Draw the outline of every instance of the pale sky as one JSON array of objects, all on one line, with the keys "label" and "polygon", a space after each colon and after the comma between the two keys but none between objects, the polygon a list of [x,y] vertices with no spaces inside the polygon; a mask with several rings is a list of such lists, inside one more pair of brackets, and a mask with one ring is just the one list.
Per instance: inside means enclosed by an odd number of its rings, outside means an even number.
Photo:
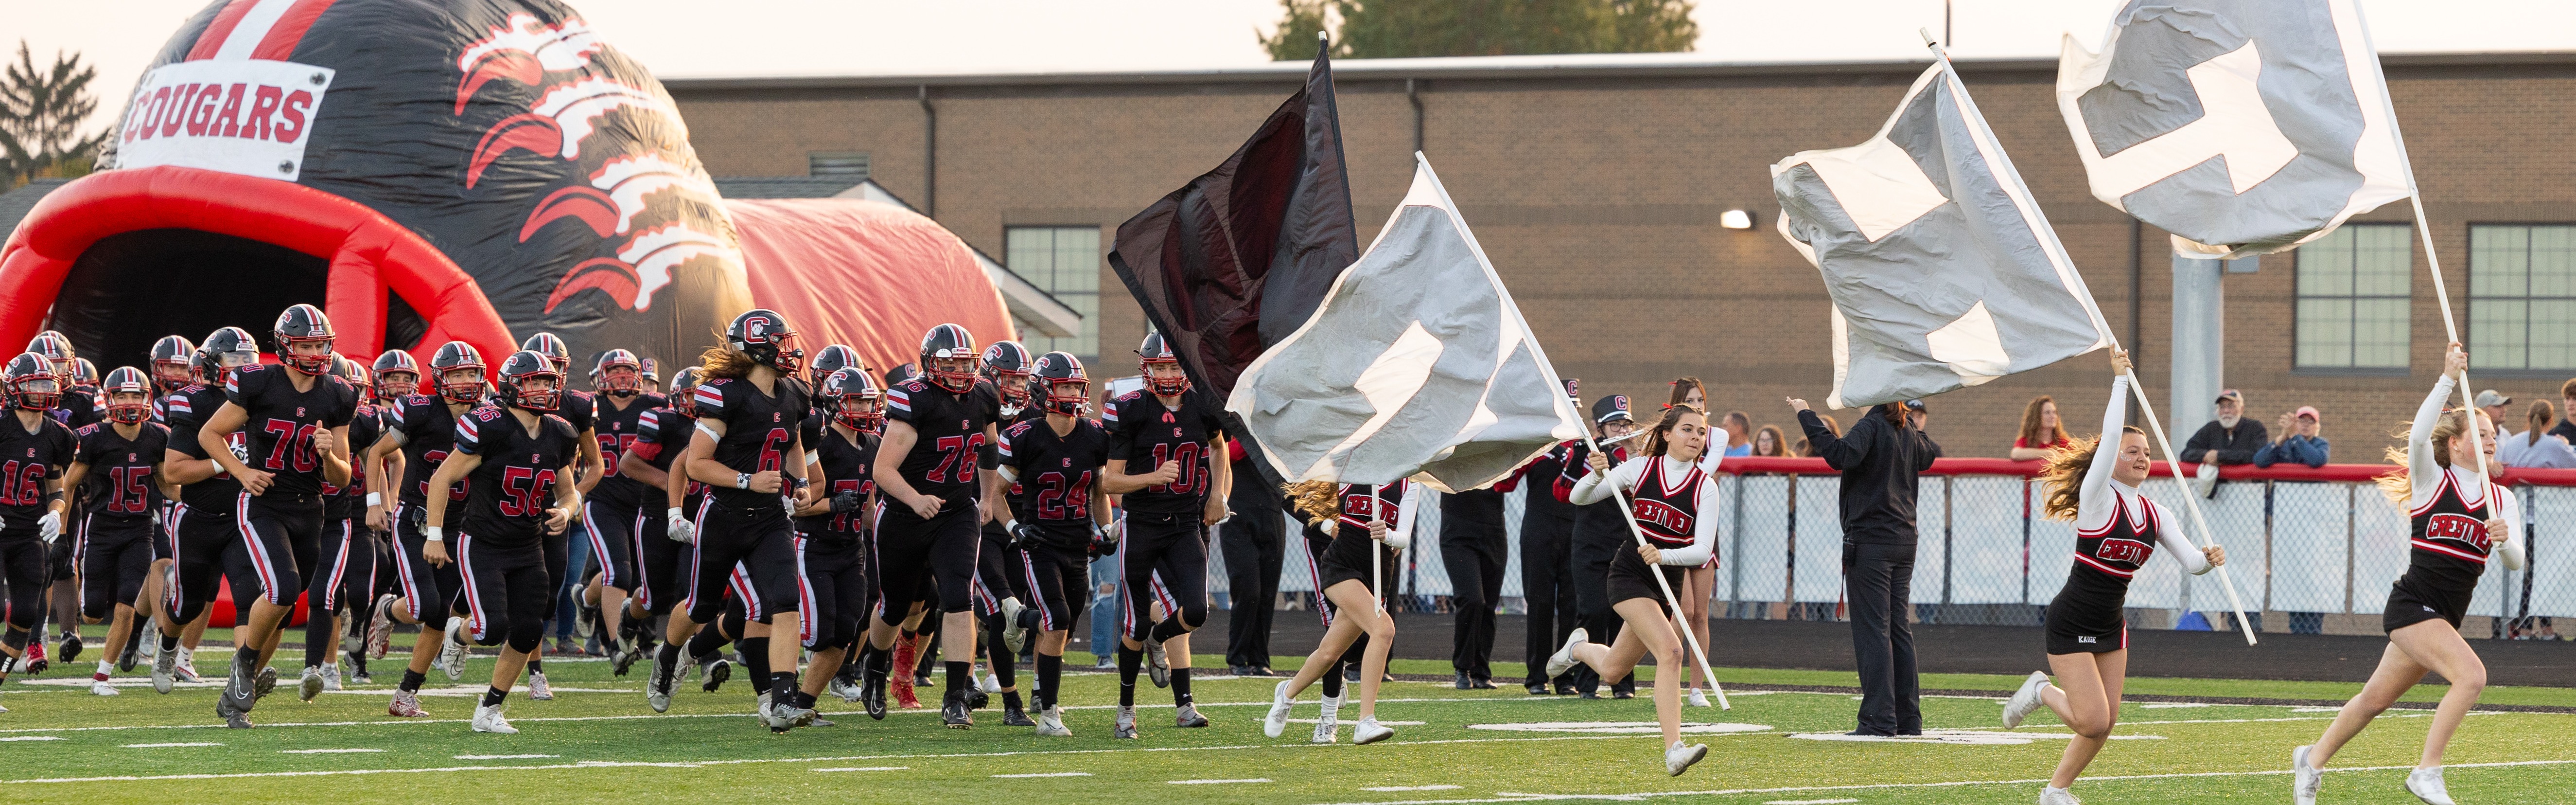
[{"label": "pale sky", "polygon": [[[1269,60],[1254,38],[1281,16],[1275,0],[585,0],[573,4],[610,42],[664,77],[768,75],[845,75],[1209,68],[1258,64]],[[1942,0],[1700,0],[1698,55],[1714,61],[1789,61],[1921,58],[1917,28],[1942,29]],[[150,57],[182,22],[210,0],[0,0],[0,47],[24,38],[43,65],[57,49],[80,52],[101,70],[96,87],[103,99],[128,93]],[[2576,3],[2568,0],[2362,0],[2382,52],[2576,50]],[[1962,58],[2055,56],[2066,32],[2095,47],[2117,0],[1956,0],[1953,55]],[[113,118],[122,102],[102,101],[101,118]]]}]

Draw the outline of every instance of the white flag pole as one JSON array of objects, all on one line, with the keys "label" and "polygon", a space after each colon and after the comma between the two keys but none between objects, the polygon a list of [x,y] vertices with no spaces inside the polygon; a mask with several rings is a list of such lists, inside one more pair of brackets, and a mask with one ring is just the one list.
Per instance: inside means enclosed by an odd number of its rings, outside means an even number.
[{"label": "white flag pole", "polygon": [[[1377,613],[1382,617],[1386,615],[1385,597],[1382,582],[1383,576],[1382,572],[1383,554],[1387,546],[1380,540],[1371,550],[1372,577],[1371,586],[1373,600]],[[1369,493],[1371,497],[1371,517],[1370,521],[1373,525],[1383,523],[1384,491],[1382,484],[1373,486]]]},{"label": "white flag pole", "polygon": [[[2177,490],[2205,548],[2216,545],[2214,534],[2197,502],[2198,498],[2184,481],[2183,466],[2143,389],[2143,384],[2132,369],[2126,373],[2135,397],[2144,413],[2156,442],[2163,450]],[[2068,275],[2081,291],[2078,296],[2102,336],[2114,350],[2122,347],[2108,326],[2080,272],[2070,270]],[[2238,629],[2250,645],[2257,645],[2258,639],[2226,567],[2217,567],[2218,576],[2236,616]],[[1956,96],[1967,109],[1974,111],[1974,103],[1967,95],[1944,48],[1929,36],[1928,30],[1919,30],[1927,46],[1935,55],[1948,81],[1953,82]],[[2032,227],[2057,250],[2053,229],[2042,220]],[[2016,192],[2016,201],[2037,211],[2036,201]],[[1980,127],[1971,127],[1972,134],[1982,139],[1990,136]],[[2000,144],[1988,143],[2000,155]],[[2020,190],[2007,186],[2008,191]]]}]

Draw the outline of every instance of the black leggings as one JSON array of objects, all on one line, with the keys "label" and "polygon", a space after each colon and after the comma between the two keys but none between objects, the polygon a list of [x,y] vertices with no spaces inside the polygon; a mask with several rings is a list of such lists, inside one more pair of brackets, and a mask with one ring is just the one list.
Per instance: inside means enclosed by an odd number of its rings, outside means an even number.
[{"label": "black leggings", "polygon": [[[1122,585],[1125,597],[1124,633],[1135,640],[1165,640],[1203,625],[1207,619],[1206,559],[1206,535],[1198,514],[1170,515],[1147,513],[1127,514],[1125,543],[1120,553]],[[1150,606],[1160,596],[1170,617],[1158,624],[1148,621]]]},{"label": "black leggings", "polygon": [[800,640],[805,647],[818,650],[846,646],[855,640],[863,628],[864,608],[871,599],[858,540],[841,536],[814,538],[800,535],[796,541],[800,588]]},{"label": "black leggings", "polygon": [[476,645],[489,646],[506,642],[509,648],[524,653],[536,651],[544,635],[555,589],[549,581],[543,549],[538,540],[486,543],[469,534],[459,534],[456,541],[457,564],[462,567],[463,597],[468,606],[467,635]]}]

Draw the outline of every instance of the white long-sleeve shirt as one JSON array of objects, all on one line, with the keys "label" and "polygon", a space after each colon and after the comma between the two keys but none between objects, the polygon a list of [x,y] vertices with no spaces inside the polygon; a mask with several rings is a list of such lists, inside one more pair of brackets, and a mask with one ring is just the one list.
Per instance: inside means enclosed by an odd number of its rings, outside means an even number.
[{"label": "white long-sleeve shirt", "polygon": [[[1389,530],[1384,542],[1387,546],[1400,550],[1409,547],[1419,507],[1422,484],[1406,481],[1399,505],[1398,518]],[[1320,528],[1329,535],[1336,534],[1340,525],[1344,522],[1343,518],[1337,517],[1322,524]],[[1351,485],[1345,484],[1338,489],[1338,494],[1348,494]]]},{"label": "white long-sleeve shirt", "polygon": [[[1714,555],[1720,500],[1714,475],[1702,471],[1697,499],[1701,510],[1693,513],[1693,542],[1689,547],[1660,549],[1660,564],[1672,566],[1696,566],[1706,564]],[[1664,457],[1638,456],[1613,467],[1607,474],[1620,490],[1634,490],[1649,461],[1662,461],[1661,474],[1667,478],[1686,477],[1698,466]],[[1569,494],[1570,501],[1577,505],[1587,505],[1611,498],[1615,492],[1604,483],[1603,473],[1594,472],[1586,475]]]},{"label": "white long-sleeve shirt", "polygon": [[[2416,411],[2408,433],[2409,513],[2419,511],[2432,500],[2446,474],[2464,504],[2477,506],[2491,488],[2497,495],[2496,505],[2490,509],[2491,516],[2506,521],[2508,536],[2494,551],[2509,570],[2521,570],[2526,564],[2521,518],[2517,498],[2500,485],[2491,485],[2478,477],[2476,466],[2460,466],[2456,461],[2447,467],[2436,461],[2437,447],[2431,442],[2431,434],[2455,388],[2454,376],[2444,375]],[[2502,466],[2491,458],[2489,464]]]},{"label": "white long-sleeve shirt", "polygon": [[2158,545],[2195,576],[2213,569],[2202,550],[2190,542],[2175,525],[2180,522],[2169,509],[2145,497],[2139,488],[2117,481],[2112,475],[2122,450],[2129,379],[2124,375],[2115,379],[2103,420],[2100,439],[2089,468],[2079,485],[2079,505],[2076,523],[2079,532],[2096,532],[2109,527],[2116,512],[2126,511],[2132,523],[2150,522],[2147,509],[2154,509]]}]

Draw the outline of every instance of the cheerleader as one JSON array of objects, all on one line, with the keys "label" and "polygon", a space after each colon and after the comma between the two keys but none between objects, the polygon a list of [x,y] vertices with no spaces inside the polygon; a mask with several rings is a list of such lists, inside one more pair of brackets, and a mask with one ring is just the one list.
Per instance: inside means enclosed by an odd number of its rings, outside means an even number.
[{"label": "cheerleader", "polygon": [[2293,750],[2294,800],[2301,805],[2315,803],[2324,767],[2339,749],[2430,672],[2440,673],[2451,685],[2437,707],[2417,766],[2404,781],[2408,791],[2430,805],[2451,805],[2440,769],[2445,748],[2482,691],[2487,676],[2482,661],[2456,631],[2490,555],[2501,557],[2508,569],[2521,569],[2525,562],[2518,503],[2508,491],[2476,473],[2481,461],[2489,476],[2500,475],[2494,422],[2468,409],[2442,410],[2468,360],[2460,344],[2453,341],[2447,351],[2444,373],[2412,418],[2403,455],[2391,450],[2390,457],[2405,468],[2379,478],[2382,493],[2411,512],[2409,568],[2394,584],[2383,613],[2383,627],[2391,641],[2363,690],[2346,704],[2315,744]]},{"label": "cheerleader", "polygon": [[[1612,607],[1627,623],[1613,644],[1590,643],[1587,630],[1577,628],[1549,662],[1549,676],[1560,675],[1579,662],[1591,666],[1604,680],[1625,677],[1650,650],[1660,671],[1655,675],[1653,696],[1663,736],[1666,772],[1677,777],[1706,755],[1706,745],[1683,743],[1680,736],[1680,689],[1687,657],[1676,627],[1676,613],[1668,610],[1662,588],[1687,590],[1687,569],[1714,561],[1719,499],[1715,481],[1700,461],[1711,438],[1705,412],[1687,403],[1670,407],[1649,434],[1645,454],[1613,466],[1597,451],[1586,458],[1591,470],[1573,489],[1570,501],[1580,506],[1610,499],[1620,490],[1629,492],[1631,509],[1649,544],[1618,552],[1609,566],[1606,583]],[[1661,586],[1650,574],[1662,575]]]},{"label": "cheerleader", "polygon": [[[1321,529],[1334,536],[1320,558],[1318,584],[1336,611],[1324,637],[1291,679],[1279,683],[1262,729],[1274,739],[1283,733],[1297,694],[1320,679],[1324,685],[1323,712],[1314,735],[1314,743],[1332,743],[1338,708],[1345,699],[1337,667],[1349,647],[1365,633],[1368,640],[1361,660],[1359,721],[1354,730],[1354,744],[1366,745],[1391,737],[1395,731],[1376,722],[1374,712],[1395,630],[1390,614],[1378,610],[1371,550],[1374,541],[1383,566],[1396,566],[1396,553],[1410,545],[1420,488],[1409,480],[1376,486],[1305,482],[1285,487],[1295,507],[1317,521]],[[1383,509],[1396,506],[1392,519]]]},{"label": "cheerleader", "polygon": [[[1686,571],[1687,589],[1677,587],[1675,591],[1683,606],[1682,620],[1689,625],[1703,652],[1708,648],[1710,640],[1708,602],[1712,599],[1716,560],[1713,553],[1708,562]],[[1684,404],[1706,410],[1706,386],[1699,378],[1686,376],[1673,381],[1672,399],[1664,406],[1668,410]],[[1722,427],[1708,435],[1708,444],[1717,445],[1719,449],[1702,451],[1703,470],[1715,470],[1733,436]],[[1713,706],[1703,689],[1696,664],[1688,667],[1685,701],[1696,708]]]},{"label": "cheerleader", "polygon": [[2039,801],[2043,805],[2074,805],[2079,801],[2066,790],[2104,745],[2116,720],[2125,678],[2127,633],[2122,607],[2130,580],[2162,545],[2195,576],[2225,563],[2223,547],[2194,548],[2181,534],[2171,511],[2142,495],[2138,486],[2149,476],[2151,462],[2146,432],[2124,425],[2129,363],[2125,351],[2113,350],[2112,361],[2116,373],[2100,435],[2090,442],[2069,442],[2054,451],[2043,475],[2048,491],[2043,504],[2047,517],[2075,520],[2078,536],[2074,561],[2065,585],[2047,608],[2044,621],[2049,666],[2063,686],[2050,684],[2050,672],[2033,672],[2003,707],[2003,724],[2010,730],[2044,704],[2075,732]]}]

